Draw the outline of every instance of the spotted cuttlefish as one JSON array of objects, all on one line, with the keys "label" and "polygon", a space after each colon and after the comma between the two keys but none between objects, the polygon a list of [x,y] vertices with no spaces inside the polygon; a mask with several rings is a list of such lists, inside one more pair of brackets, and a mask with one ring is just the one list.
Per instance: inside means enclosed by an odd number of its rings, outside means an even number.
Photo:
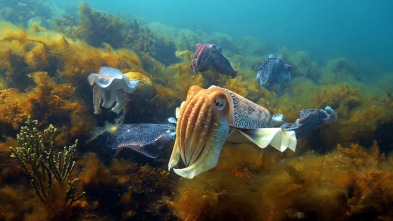
[{"label": "spotted cuttlefish", "polygon": [[291,76],[289,71],[292,65],[285,64],[281,56],[276,57],[272,54],[267,58],[265,59],[263,63],[258,69],[256,80],[261,84],[261,86],[267,90],[275,92],[276,97],[279,97],[287,93],[291,82]]},{"label": "spotted cuttlefish", "polygon": [[96,127],[95,130],[90,132],[90,138],[86,141],[88,143],[103,135],[105,142],[105,146],[110,148],[115,151],[115,156],[125,149],[131,149],[150,158],[155,159],[167,152],[173,143],[175,136],[175,126],[172,124],[176,121],[172,118],[168,119],[170,124],[156,124],[150,123],[128,124],[112,124],[108,123],[103,127]]}]

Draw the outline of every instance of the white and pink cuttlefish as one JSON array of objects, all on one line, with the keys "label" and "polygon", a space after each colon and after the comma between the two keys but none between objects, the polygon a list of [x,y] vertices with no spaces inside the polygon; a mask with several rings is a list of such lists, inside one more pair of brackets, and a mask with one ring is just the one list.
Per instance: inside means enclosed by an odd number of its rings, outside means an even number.
[{"label": "white and pink cuttlefish", "polygon": [[[94,114],[100,114],[102,111],[100,105],[102,99],[102,107],[107,108],[112,108],[111,110],[117,114],[119,114],[123,109],[125,101],[125,93],[131,93],[136,89],[139,84],[139,80],[130,81],[128,77],[119,70],[111,67],[102,66],[99,71],[98,74],[92,73],[88,76],[88,80],[91,86],[95,85],[93,89],[93,94]],[[116,102],[115,106],[112,105]]]}]

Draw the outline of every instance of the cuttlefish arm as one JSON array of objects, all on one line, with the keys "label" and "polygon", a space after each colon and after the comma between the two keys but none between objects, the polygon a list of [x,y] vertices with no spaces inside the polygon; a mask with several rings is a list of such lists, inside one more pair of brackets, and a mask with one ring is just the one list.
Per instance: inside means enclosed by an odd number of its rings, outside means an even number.
[{"label": "cuttlefish arm", "polygon": [[[168,164],[168,172],[172,168],[178,163],[180,156],[179,147],[178,149],[177,139],[175,139],[175,143],[173,149],[170,159],[169,163]],[[183,101],[180,106],[176,108],[176,116],[175,114],[176,119],[179,119],[180,109],[181,108],[182,108],[185,102],[186,101]],[[175,120],[171,119],[172,122],[177,124],[177,120]]]},{"label": "cuttlefish arm", "polygon": [[215,167],[217,163],[223,146],[228,136],[229,127],[223,124],[219,128],[215,129],[215,134],[210,139],[209,145],[206,145],[206,149],[204,147],[200,153],[201,156],[196,159],[196,161],[191,164],[187,167],[182,169],[173,169],[175,173],[183,177],[191,179],[197,175],[201,173],[209,170]]}]

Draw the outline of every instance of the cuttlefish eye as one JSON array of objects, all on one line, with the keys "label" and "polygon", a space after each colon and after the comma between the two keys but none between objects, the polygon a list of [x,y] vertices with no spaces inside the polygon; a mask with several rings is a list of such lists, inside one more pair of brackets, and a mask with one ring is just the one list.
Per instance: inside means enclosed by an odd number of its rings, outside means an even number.
[{"label": "cuttlefish eye", "polygon": [[226,100],[221,98],[215,98],[214,103],[215,106],[217,110],[221,110],[225,107],[226,103]]}]

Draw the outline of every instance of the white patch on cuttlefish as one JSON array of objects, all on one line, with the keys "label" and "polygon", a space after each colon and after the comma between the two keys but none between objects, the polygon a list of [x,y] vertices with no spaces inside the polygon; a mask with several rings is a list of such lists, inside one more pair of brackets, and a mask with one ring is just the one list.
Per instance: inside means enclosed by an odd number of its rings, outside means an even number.
[{"label": "white patch on cuttlefish", "polygon": [[283,119],[283,115],[281,114],[275,114],[272,118],[272,122],[273,126],[279,126],[283,124],[284,123]]}]

